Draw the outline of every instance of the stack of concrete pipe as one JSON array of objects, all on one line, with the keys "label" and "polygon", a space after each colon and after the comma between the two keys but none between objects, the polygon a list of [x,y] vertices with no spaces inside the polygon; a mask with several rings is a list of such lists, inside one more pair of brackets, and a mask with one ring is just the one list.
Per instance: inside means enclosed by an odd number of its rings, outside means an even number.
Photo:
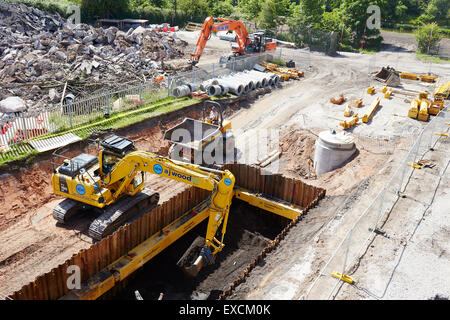
[{"label": "stack of concrete pipe", "polygon": [[173,90],[173,94],[176,98],[186,96],[199,88],[204,91],[206,91],[209,96],[221,96],[230,92],[238,96],[245,94],[253,90],[270,86],[276,86],[281,80],[281,76],[271,73],[266,73],[253,70],[247,70],[242,72],[204,81],[201,85],[193,84],[181,85]]}]

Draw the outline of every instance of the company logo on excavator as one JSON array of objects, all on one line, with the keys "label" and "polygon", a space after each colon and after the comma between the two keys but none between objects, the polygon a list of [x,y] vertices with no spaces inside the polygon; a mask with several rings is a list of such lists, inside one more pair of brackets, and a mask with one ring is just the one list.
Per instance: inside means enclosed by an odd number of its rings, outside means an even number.
[{"label": "company logo on excavator", "polygon": [[228,30],[229,29],[229,25],[226,25],[222,26],[218,26],[217,29],[218,31],[223,30]]},{"label": "company logo on excavator", "polygon": [[172,170],[171,175],[176,177],[190,182],[191,180],[192,182],[192,177],[190,176],[185,175],[175,172],[173,172]]},{"label": "company logo on excavator", "polygon": [[155,172],[155,173],[160,174],[163,172],[163,169],[161,165],[157,164],[156,163],[153,167],[153,168]]}]

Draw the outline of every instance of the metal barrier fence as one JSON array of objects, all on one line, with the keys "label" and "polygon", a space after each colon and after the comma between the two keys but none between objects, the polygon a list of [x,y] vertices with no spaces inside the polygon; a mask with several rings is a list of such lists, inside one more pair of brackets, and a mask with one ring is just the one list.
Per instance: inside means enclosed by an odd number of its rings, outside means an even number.
[{"label": "metal barrier fence", "polygon": [[[276,51],[279,51],[279,58],[285,61],[294,61],[296,66],[296,67],[304,69],[306,69],[312,66],[311,57],[311,51],[308,49],[310,48],[300,49],[280,48],[280,49]],[[274,57],[278,57],[277,53]]]},{"label": "metal barrier fence", "polygon": [[246,70],[251,70],[258,63],[269,60],[272,60],[276,53],[264,53],[259,55],[245,56],[233,58],[226,62],[221,63],[219,62],[198,68],[194,68],[190,71],[174,76],[170,76],[168,80],[168,86],[167,95],[171,96],[174,89],[179,86],[189,84],[195,84],[199,85],[204,81],[228,75],[236,72],[240,72]]},{"label": "metal barrier fence", "polygon": [[0,147],[8,149],[12,146],[20,144],[34,138],[49,134],[62,132],[72,128],[104,119],[117,113],[137,108],[142,105],[151,103],[165,98],[172,95],[172,90],[181,84],[194,83],[200,83],[209,79],[253,68],[256,63],[273,59],[273,54],[265,53],[260,55],[239,57],[227,63],[216,63],[174,76],[170,76],[164,81],[158,83],[150,82],[137,82],[125,84],[123,89],[112,92],[108,90],[87,99],[72,102],[62,105],[50,105],[40,110],[29,111],[6,115],[0,118]]},{"label": "metal barrier fence", "polygon": [[[333,298],[339,285],[343,283],[343,275],[350,275],[355,271],[355,267],[379,229],[380,223],[394,208],[399,198],[404,194],[414,170],[418,170],[414,167],[420,159],[421,160],[426,153],[435,148],[438,140],[442,138],[441,133],[448,133],[450,128],[448,124],[450,117],[450,113],[447,106],[437,115],[433,117],[430,121],[420,132],[410,150],[388,182],[378,194],[362,214],[358,216],[353,224],[321,270],[309,288],[304,298],[309,299],[328,299]],[[449,149],[440,150],[440,152],[444,152],[443,158],[439,156],[441,163],[446,162],[450,159],[450,154]],[[445,170],[444,165],[437,176],[442,176]],[[338,279],[331,276],[333,272],[338,272]]]},{"label": "metal barrier fence", "polygon": [[10,114],[0,118],[0,145],[8,147],[20,144],[34,138],[45,135],[64,131],[78,126],[107,118],[114,114],[132,109],[140,106],[146,104],[160,100],[166,97],[163,85],[150,82],[142,83],[138,82],[125,85],[123,89],[112,92],[105,90],[104,94],[99,94],[88,99],[72,102],[62,105],[49,105],[43,109]]}]

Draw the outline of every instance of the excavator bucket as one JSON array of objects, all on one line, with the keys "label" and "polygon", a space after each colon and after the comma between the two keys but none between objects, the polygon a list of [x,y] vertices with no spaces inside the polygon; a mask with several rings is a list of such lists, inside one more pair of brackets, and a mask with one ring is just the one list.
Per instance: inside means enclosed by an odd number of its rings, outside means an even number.
[{"label": "excavator bucket", "polygon": [[195,278],[198,274],[204,265],[208,263],[212,260],[212,256],[209,248],[205,244],[205,238],[199,236],[196,238],[177,263],[177,265],[184,273],[190,277]]},{"label": "excavator bucket", "polygon": [[382,67],[382,69],[373,77],[377,80],[383,83],[388,86],[395,87],[400,85],[400,78],[399,74],[395,69],[388,66],[389,67]]}]

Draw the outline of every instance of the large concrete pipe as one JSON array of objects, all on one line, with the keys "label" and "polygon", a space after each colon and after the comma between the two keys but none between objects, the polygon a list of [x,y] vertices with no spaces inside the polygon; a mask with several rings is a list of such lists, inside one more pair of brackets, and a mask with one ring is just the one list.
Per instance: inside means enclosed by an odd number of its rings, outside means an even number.
[{"label": "large concrete pipe", "polygon": [[229,88],[228,86],[220,85],[219,86],[221,87],[222,91],[221,95],[225,95],[229,92]]},{"label": "large concrete pipe", "polygon": [[208,87],[208,91],[207,92],[209,96],[218,96],[222,95],[223,89],[222,91],[222,86],[218,85],[212,85]]},{"label": "large concrete pipe", "polygon": [[[264,82],[264,84],[262,83],[262,79],[254,77],[248,74],[242,72],[240,73],[234,74],[232,77],[235,79],[240,80],[238,81],[248,82],[251,87],[251,88],[256,89],[263,86],[264,85],[268,85]],[[253,83],[253,85],[250,84]]]},{"label": "large concrete pipe", "polygon": [[208,87],[212,85],[218,85],[218,83],[217,79],[210,79],[205,81],[200,84],[200,89],[203,91],[207,91]]},{"label": "large concrete pipe", "polygon": [[183,97],[189,95],[191,92],[190,87],[186,85],[182,85],[173,89],[173,93],[172,91],[174,97],[177,98]]},{"label": "large concrete pipe", "polygon": [[188,83],[187,86],[189,87],[191,92],[197,91],[199,89],[200,85],[198,84],[192,83]]},{"label": "large concrete pipe", "polygon": [[249,91],[253,90],[257,87],[256,86],[254,82],[251,78],[247,77],[244,76],[239,73],[231,75],[228,75],[222,78],[228,80],[242,82],[246,88],[246,93]]},{"label": "large concrete pipe", "polygon": [[269,85],[270,77],[271,76],[265,73],[252,73],[248,71],[244,71],[243,74],[247,77],[251,78],[252,79],[261,81],[261,87],[265,87]]},{"label": "large concrete pipe", "polygon": [[265,78],[268,83],[270,78],[271,79],[274,74],[270,73],[263,73],[255,70],[251,70],[246,72],[247,74],[257,78]]},{"label": "large concrete pipe", "polygon": [[275,74],[274,73],[274,77],[272,78],[274,81],[274,86],[277,86],[280,82],[281,81],[281,77],[279,75]]},{"label": "large concrete pipe", "polygon": [[225,86],[228,87],[229,91],[230,92],[238,96],[241,96],[244,92],[244,86],[241,82],[229,80],[227,79],[218,78],[217,80],[219,85]]},{"label": "large concrete pipe", "polygon": [[228,78],[235,79],[241,81],[246,82],[248,86],[250,91],[255,89],[262,84],[259,83],[258,85],[254,82],[256,82],[253,78],[249,77],[242,73],[236,73],[236,74],[229,76],[228,77]]}]

